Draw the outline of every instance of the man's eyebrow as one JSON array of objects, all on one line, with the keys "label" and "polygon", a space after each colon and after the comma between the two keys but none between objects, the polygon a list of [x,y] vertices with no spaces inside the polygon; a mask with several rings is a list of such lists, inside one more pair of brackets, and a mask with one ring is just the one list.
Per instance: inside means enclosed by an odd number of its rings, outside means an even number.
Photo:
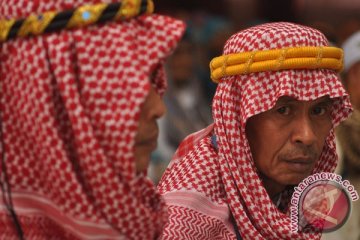
[{"label": "man's eyebrow", "polygon": [[[289,103],[301,101],[293,97],[287,96],[282,96],[277,100],[276,105],[287,103]],[[315,102],[315,104],[326,104],[324,105],[332,104],[333,102],[333,101],[330,97],[326,96],[324,96],[314,100]]]},{"label": "man's eyebrow", "polygon": [[280,97],[277,101],[276,104],[281,104],[288,103],[298,101],[300,101],[296,99],[296,98],[288,96],[284,96]]},{"label": "man's eyebrow", "polygon": [[331,97],[325,96],[323,97],[322,97],[318,99],[314,100],[316,101],[316,104],[331,105],[333,103],[333,99],[329,98]]}]

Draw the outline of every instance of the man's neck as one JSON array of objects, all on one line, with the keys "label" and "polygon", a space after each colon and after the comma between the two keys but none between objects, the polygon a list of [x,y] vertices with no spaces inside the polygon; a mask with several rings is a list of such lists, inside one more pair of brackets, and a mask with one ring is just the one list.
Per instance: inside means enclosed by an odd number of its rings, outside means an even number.
[{"label": "man's neck", "polygon": [[286,186],[279,184],[270,179],[263,175],[261,175],[261,177],[263,181],[264,186],[267,192],[271,199],[277,199],[277,196],[279,196],[279,194],[285,190]]}]

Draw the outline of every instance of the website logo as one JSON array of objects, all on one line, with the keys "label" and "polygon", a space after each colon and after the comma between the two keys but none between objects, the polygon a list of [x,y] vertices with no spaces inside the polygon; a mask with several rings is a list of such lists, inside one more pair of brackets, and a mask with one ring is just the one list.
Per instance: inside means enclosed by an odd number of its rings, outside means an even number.
[{"label": "website logo", "polygon": [[294,188],[294,192],[291,199],[290,214],[291,212],[291,228],[293,232],[329,232],[334,231],[343,226],[349,217],[351,210],[351,201],[355,201],[359,199],[358,193],[348,180],[343,181],[341,176],[334,173],[323,172],[312,175],[303,180],[298,186]]}]

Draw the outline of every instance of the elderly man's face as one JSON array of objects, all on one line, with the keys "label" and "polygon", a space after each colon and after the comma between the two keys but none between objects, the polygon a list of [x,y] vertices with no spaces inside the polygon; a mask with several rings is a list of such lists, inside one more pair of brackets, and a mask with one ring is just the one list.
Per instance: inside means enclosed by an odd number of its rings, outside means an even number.
[{"label": "elderly man's face", "polygon": [[158,126],[156,120],[164,115],[166,109],[162,99],[156,92],[152,86],[151,87],[150,91],[141,109],[138,131],[135,140],[135,150],[136,168],[137,172],[146,170],[149,164],[150,156],[151,152],[154,151],[157,145],[158,131],[159,133]]},{"label": "elderly man's face", "polygon": [[281,191],[285,186],[297,184],[311,173],[322,151],[325,141],[332,127],[332,122],[330,116],[332,101],[326,96],[313,101],[300,101],[286,96],[280,98],[272,109],[254,116],[247,121],[246,132],[255,164],[259,171],[269,194]]}]

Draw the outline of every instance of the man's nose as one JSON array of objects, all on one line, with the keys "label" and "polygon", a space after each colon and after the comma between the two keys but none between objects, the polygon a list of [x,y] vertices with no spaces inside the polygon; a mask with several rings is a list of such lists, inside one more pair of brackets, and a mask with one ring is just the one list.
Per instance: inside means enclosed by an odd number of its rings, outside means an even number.
[{"label": "man's nose", "polygon": [[309,116],[305,116],[307,115],[305,114],[302,115],[297,117],[294,121],[292,136],[292,142],[295,143],[301,143],[307,146],[309,146],[315,143],[316,141],[316,136],[314,127],[312,122]]},{"label": "man's nose", "polygon": [[161,99],[160,95],[156,94],[155,98],[154,105],[153,113],[155,118],[159,118],[163,116],[164,115],[166,111],[166,107],[164,102],[162,98]]}]

